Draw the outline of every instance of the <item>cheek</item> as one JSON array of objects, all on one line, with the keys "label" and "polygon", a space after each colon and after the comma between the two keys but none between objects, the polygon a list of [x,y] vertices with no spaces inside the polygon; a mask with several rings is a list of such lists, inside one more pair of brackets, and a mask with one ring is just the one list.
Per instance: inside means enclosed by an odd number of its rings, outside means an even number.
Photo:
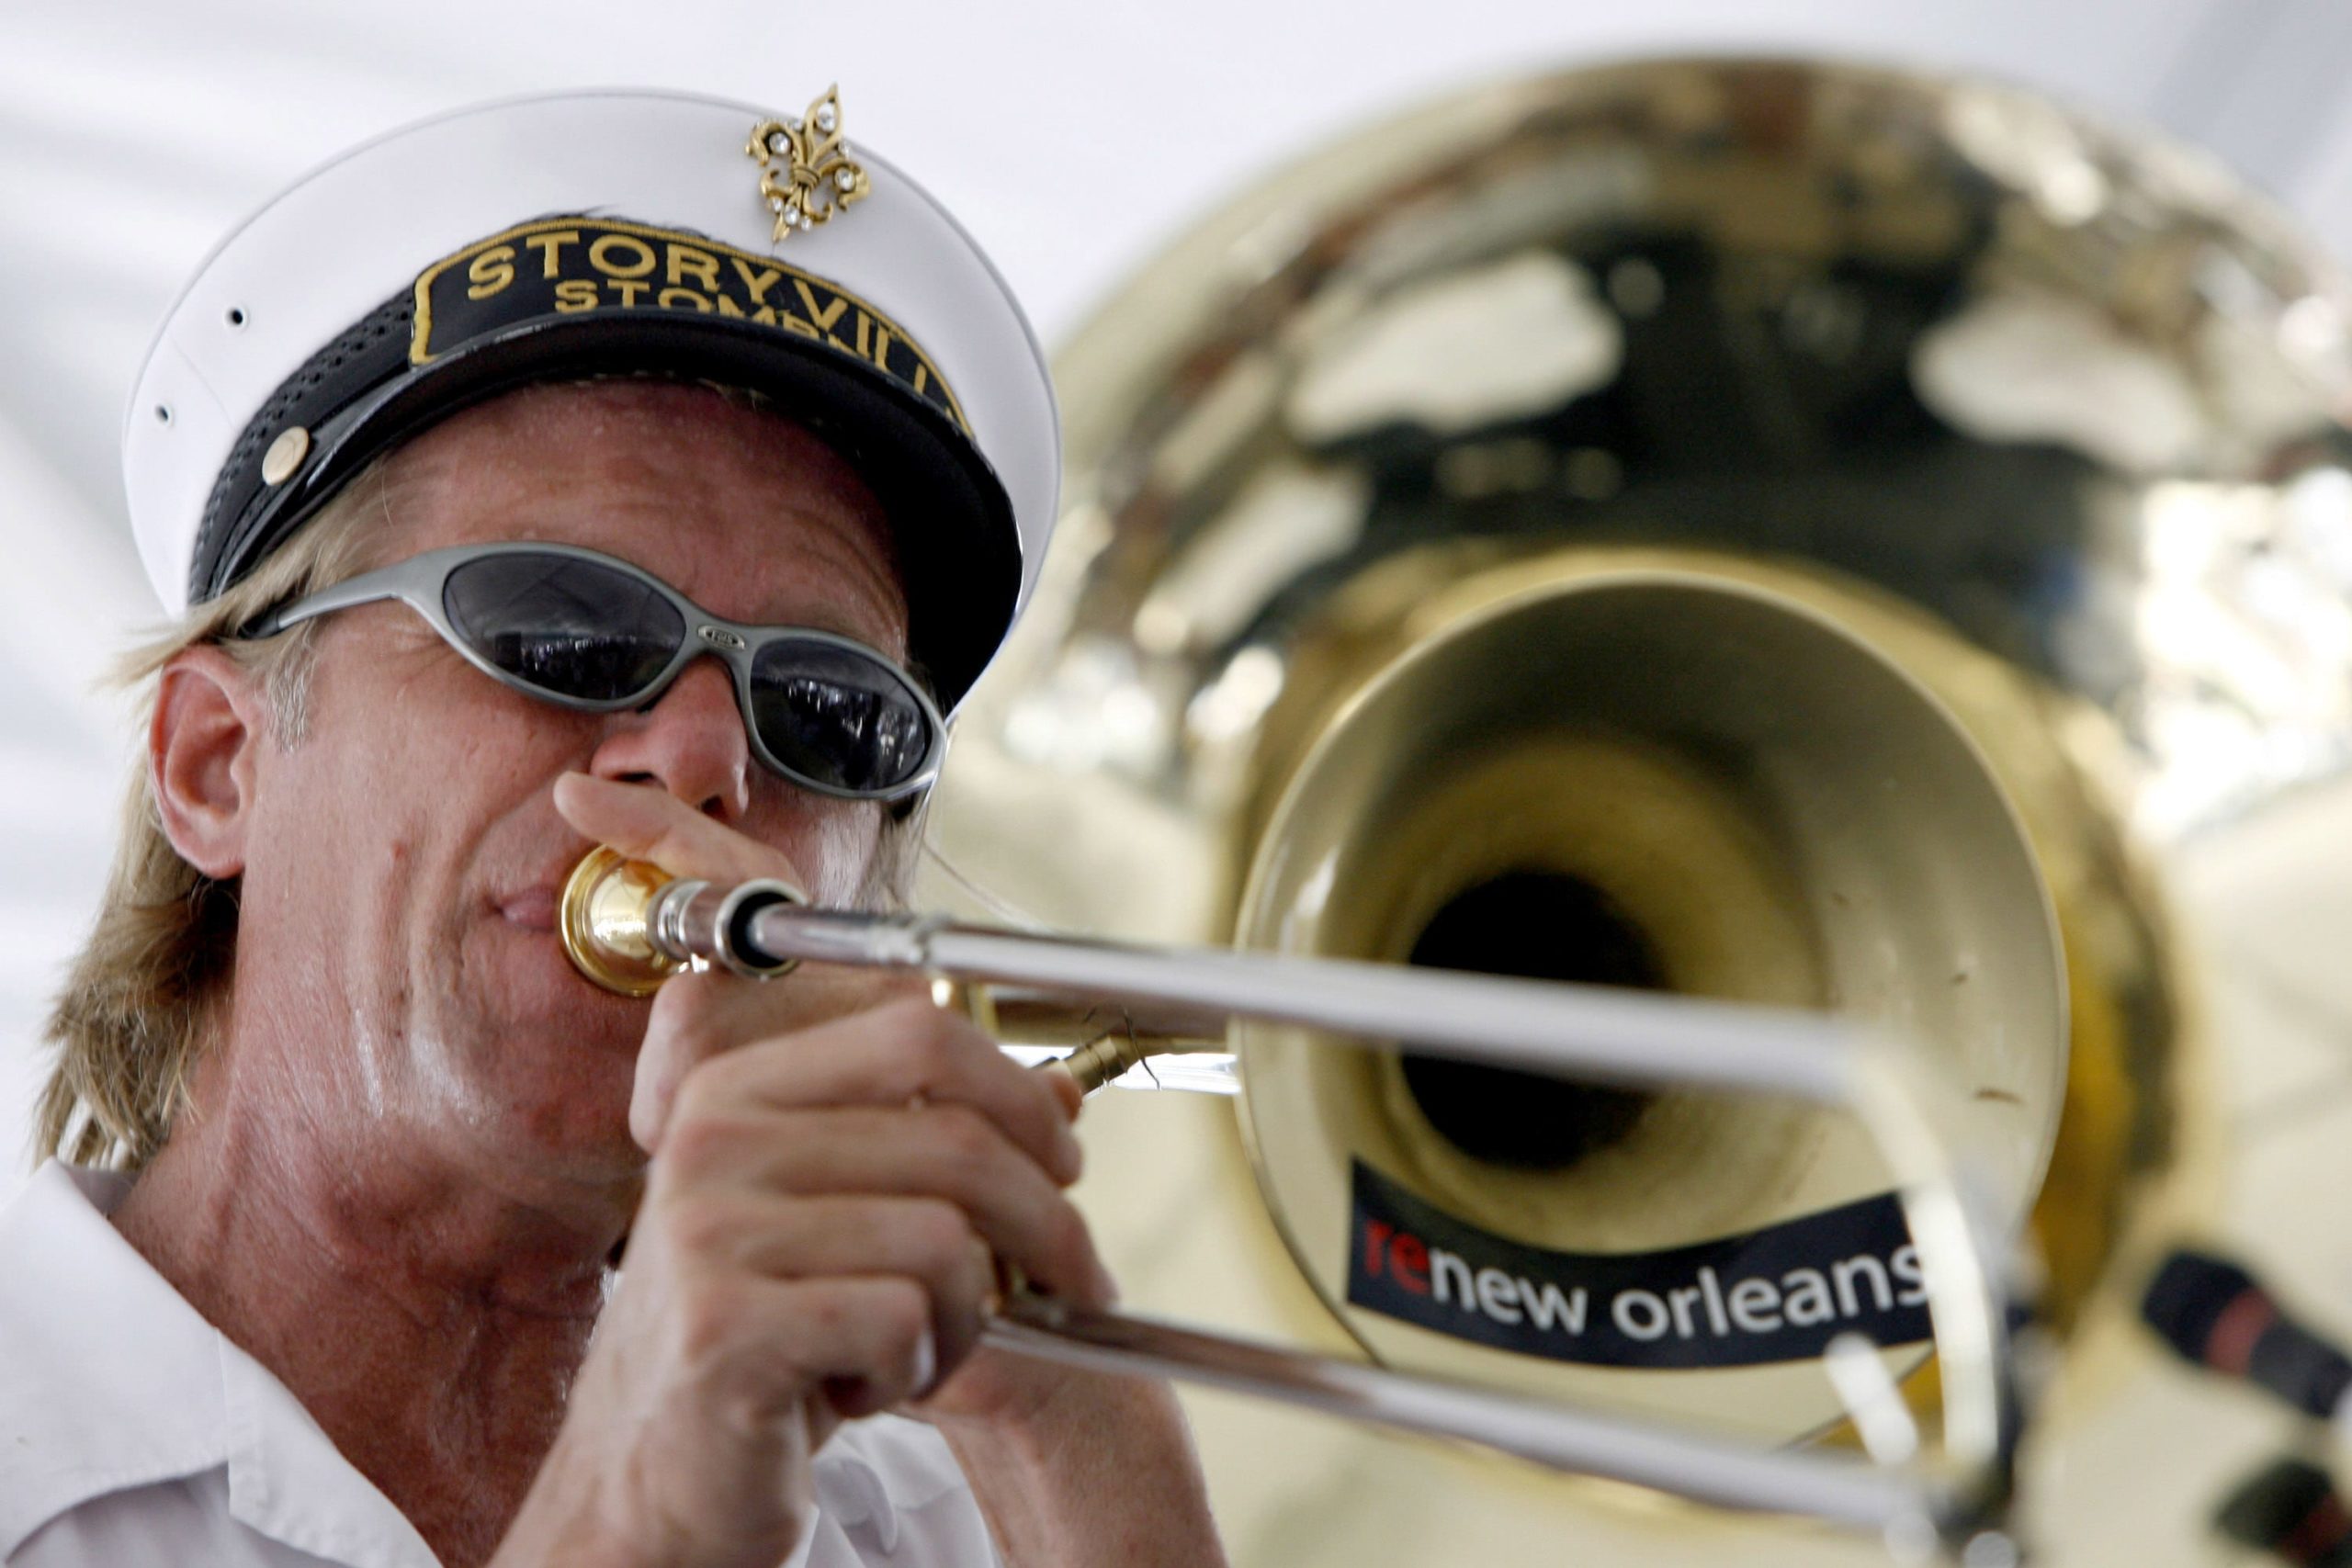
[{"label": "cheek", "polygon": [[858,905],[866,891],[867,878],[878,854],[883,819],[880,808],[872,803],[824,801],[806,805],[812,797],[801,795],[771,824],[750,828],[752,835],[779,847],[789,856],[806,884],[804,890],[820,906],[842,908]]},{"label": "cheek", "polygon": [[401,788],[400,798],[460,791],[478,780],[493,783],[550,778],[594,750],[599,720],[512,691],[470,667],[435,638],[398,649],[376,668],[343,682],[314,703],[314,732],[331,728],[364,763],[362,772]]},{"label": "cheek", "polygon": [[594,744],[584,717],[509,693],[435,647],[421,652],[397,647],[371,664],[315,671],[303,734],[289,749],[267,748],[256,779],[257,827],[300,863],[358,874],[379,873],[438,840],[466,836],[467,825],[509,809],[517,795],[546,784]]}]

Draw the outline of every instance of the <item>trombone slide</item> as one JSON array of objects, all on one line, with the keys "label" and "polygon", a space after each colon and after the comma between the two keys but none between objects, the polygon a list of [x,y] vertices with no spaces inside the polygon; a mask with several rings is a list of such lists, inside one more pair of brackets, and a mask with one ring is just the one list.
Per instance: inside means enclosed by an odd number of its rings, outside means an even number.
[{"label": "trombone slide", "polygon": [[[575,871],[563,895],[562,941],[582,972],[609,988],[644,994],[682,967],[715,965],[769,978],[806,961],[912,971],[1003,998],[996,1021],[1044,1029],[1046,1053],[1077,1043],[1062,1063],[1091,1091],[1160,1049],[1213,1045],[1236,1015],[1297,1024],[1360,1041],[1411,1040],[1417,1051],[1533,1072],[1632,1086],[1738,1089],[1853,1106],[1909,1139],[1914,1166],[1939,1177],[1945,1168],[1903,1075],[1889,1071],[1886,1052],[1854,1025],[1819,1015],[1576,986],[1329,959],[1307,960],[1219,950],[1160,950],[964,925],[942,918],[817,909],[781,882],[719,887],[595,851]],[[2007,1546],[1997,1527],[2007,1506],[2018,1430],[1999,1309],[1959,1191],[1936,1184],[1906,1198],[1928,1266],[1951,1287],[1935,1298],[1939,1337],[1951,1324],[1966,1368],[1984,1374],[1984,1414],[1942,1465],[1880,1465],[1842,1454],[1758,1450],[1627,1416],[1580,1412],[1509,1393],[1203,1332],[1117,1313],[1084,1311],[1016,1287],[1001,1305],[984,1337],[1005,1349],[1091,1368],[1197,1382],[1408,1430],[1478,1443],[1566,1472],[1603,1476],[1727,1507],[1797,1513],[1904,1540]]]}]

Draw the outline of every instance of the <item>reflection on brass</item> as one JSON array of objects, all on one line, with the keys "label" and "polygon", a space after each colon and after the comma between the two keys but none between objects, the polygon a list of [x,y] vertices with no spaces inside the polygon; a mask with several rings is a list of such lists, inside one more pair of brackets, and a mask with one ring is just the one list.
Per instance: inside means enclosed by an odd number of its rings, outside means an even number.
[{"label": "reflection on brass", "polygon": [[[2203,959],[2168,912],[2184,844],[2226,833],[2293,790],[2345,778],[2352,754],[2352,291],[2308,242],[2201,158],[2001,86],[1801,61],[1643,62],[1508,82],[1426,107],[1295,163],[1197,221],[1061,347],[1068,513],[1024,627],[967,708],[933,818],[950,858],[996,895],[1052,925],[1157,941],[1221,940],[1403,957],[1497,883],[1582,908],[1580,942],[1615,943],[1623,976],[1694,992],[1781,987],[1822,1004],[1915,1022],[1972,1091],[1982,1154],[2007,1175],[2062,1344],[2045,1506],[2085,1523],[2062,1560],[2090,1562],[2134,1504],[2066,1490],[2115,1458],[2152,1367],[2115,1311],[2169,1235],[2225,1231]],[[1414,1085],[1403,1063],[1276,1079],[1271,1117],[1258,1044],[1245,1043],[1247,1118],[1274,1227],[1119,1201],[1152,1217],[1130,1270],[1164,1253],[1270,1303],[1298,1300],[1289,1250],[1330,1297],[1338,1160],[1375,1148],[1419,1190],[1553,1247],[1697,1241],[1766,1213],[1836,1163],[1833,1130],[1664,1101],[1597,1111],[1603,1131],[1549,1179]],[[1731,1427],[1801,1437],[1835,1408],[1819,1367],[1811,1375],[1617,1374],[1606,1393],[1629,1408],[1702,1407]],[[1679,1540],[1590,1489],[1529,1499],[1464,1470],[1464,1519],[1521,1506],[1614,1561]],[[1385,1359],[1467,1365],[1517,1386],[1529,1362],[1355,1316],[1347,1328]],[[1236,1520],[1265,1498],[1381,1495],[1260,1462],[1218,1476]],[[1228,1187],[1245,1156],[1237,1133],[1188,1178]],[[1388,1550],[1335,1521],[1312,1562]],[[2188,1526],[2154,1546],[2135,1536],[2135,1561],[2195,1562]],[[2050,1004],[2005,1014],[1995,976],[2020,976]],[[1794,1536],[1784,1556],[1743,1537],[1742,1561],[1830,1561]],[[2064,964],[2036,980],[2030,938],[2052,934]],[[2033,1013],[2064,1019],[2055,1042],[2018,1035]],[[1932,1404],[1932,1367],[1905,1388]]]}]

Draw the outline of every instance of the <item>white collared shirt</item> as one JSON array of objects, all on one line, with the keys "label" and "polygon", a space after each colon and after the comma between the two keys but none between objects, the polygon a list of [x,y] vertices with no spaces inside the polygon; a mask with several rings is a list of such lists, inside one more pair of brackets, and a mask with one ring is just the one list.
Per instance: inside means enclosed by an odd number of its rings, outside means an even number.
[{"label": "white collared shirt", "polygon": [[[164,1563],[245,1568],[437,1568],[437,1560],[413,1527],[341,1453],[278,1379],[210,1325],[118,1234],[107,1216],[130,1187],[126,1178],[49,1162],[0,1214],[0,1561],[13,1568],[137,1568]],[[963,1568],[997,1562],[985,1523],[949,1450],[928,1427],[883,1416],[842,1427],[813,1463],[819,1517],[788,1568],[876,1568],[890,1563]]]}]

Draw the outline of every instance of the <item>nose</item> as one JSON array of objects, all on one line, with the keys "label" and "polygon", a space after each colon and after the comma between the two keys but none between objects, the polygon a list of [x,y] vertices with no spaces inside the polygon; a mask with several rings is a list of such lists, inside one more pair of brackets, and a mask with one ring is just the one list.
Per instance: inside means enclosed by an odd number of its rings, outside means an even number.
[{"label": "nose", "polygon": [[614,716],[587,769],[593,775],[622,782],[655,783],[703,812],[731,825],[740,823],[749,809],[752,760],[729,670],[719,660],[707,657],[695,660],[649,708]]}]

